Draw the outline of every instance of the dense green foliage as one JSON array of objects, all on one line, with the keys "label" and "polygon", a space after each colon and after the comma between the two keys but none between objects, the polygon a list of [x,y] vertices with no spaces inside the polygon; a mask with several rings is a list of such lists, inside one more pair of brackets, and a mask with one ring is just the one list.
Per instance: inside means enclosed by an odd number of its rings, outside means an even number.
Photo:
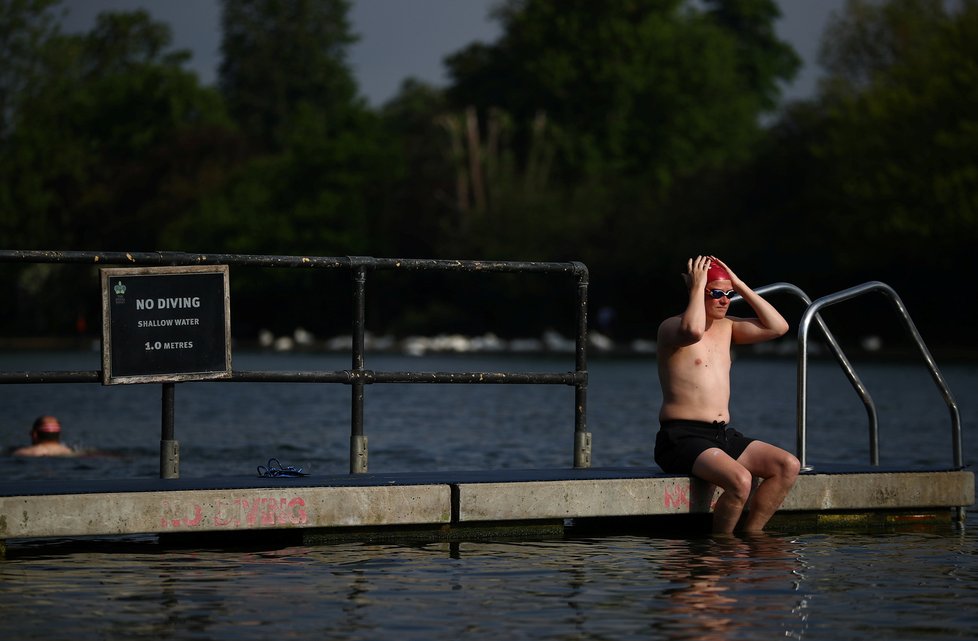
[{"label": "dense green foliage", "polygon": [[[204,87],[186,67],[189,53],[172,50],[169,28],[141,12],[102,14],[91,33],[69,36],[58,29],[58,0],[0,0],[0,245],[8,249],[171,250],[210,252],[585,261],[591,270],[591,302],[618,309],[617,337],[653,335],[657,320],[681,302],[678,274],[692,253],[721,254],[750,283],[793,281],[816,296],[866,280],[881,279],[898,288],[923,328],[936,327],[938,341],[971,341],[967,329],[946,328],[948,306],[959,316],[977,311],[973,298],[959,295],[956,274],[978,234],[978,4],[972,0],[851,0],[823,37],[823,87],[810,101],[783,105],[779,93],[801,65],[796,53],[773,32],[778,10],[774,0],[505,0],[494,9],[503,33],[495,43],[469,45],[445,59],[450,82],[443,90],[409,79],[390,102],[376,110],[360,99],[346,53],[353,41],[346,0],[223,0],[222,63],[217,87]],[[554,283],[502,278],[454,287],[452,294],[430,294],[442,282],[415,275],[376,279],[367,322],[373,332],[451,331],[532,334],[556,322]],[[300,325],[322,334],[343,332],[348,325],[348,280],[243,270],[233,276],[236,332],[250,338],[262,325],[284,332]],[[16,303],[1,324],[6,333],[65,333],[82,317],[98,322],[93,273],[49,267],[5,267],[0,274],[0,294]],[[886,329],[861,327],[853,331],[887,334]]]}]

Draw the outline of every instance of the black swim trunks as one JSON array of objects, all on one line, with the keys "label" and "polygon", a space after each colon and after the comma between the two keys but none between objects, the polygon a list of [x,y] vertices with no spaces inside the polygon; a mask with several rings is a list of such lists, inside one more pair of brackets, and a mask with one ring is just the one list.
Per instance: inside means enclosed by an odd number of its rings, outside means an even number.
[{"label": "black swim trunks", "polygon": [[656,438],[654,453],[654,459],[663,471],[669,473],[690,473],[697,457],[709,448],[719,448],[736,460],[754,439],[745,436],[722,421],[710,423],[690,420],[668,420],[661,422]]}]

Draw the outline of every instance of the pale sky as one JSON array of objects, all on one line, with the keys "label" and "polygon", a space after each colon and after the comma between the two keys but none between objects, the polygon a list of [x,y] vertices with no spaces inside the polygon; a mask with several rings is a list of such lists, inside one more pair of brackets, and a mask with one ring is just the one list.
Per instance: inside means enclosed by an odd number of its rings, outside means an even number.
[{"label": "pale sky", "polygon": [[[350,16],[354,31],[361,39],[350,51],[350,62],[361,91],[371,105],[379,106],[396,94],[403,80],[411,76],[440,87],[446,83],[442,58],[475,41],[492,42],[499,36],[498,24],[488,18],[489,10],[499,0],[353,0]],[[220,0],[64,0],[63,7],[69,12],[63,25],[67,31],[87,31],[93,26],[95,17],[101,11],[147,9],[154,19],[171,24],[174,48],[192,50],[190,65],[204,84],[213,84],[219,63],[220,29]],[[785,92],[785,98],[807,98],[813,94],[819,71],[815,61],[820,37],[831,12],[842,9],[846,0],[779,0],[783,15],[777,26],[779,35],[792,44],[805,63],[795,81]]]}]

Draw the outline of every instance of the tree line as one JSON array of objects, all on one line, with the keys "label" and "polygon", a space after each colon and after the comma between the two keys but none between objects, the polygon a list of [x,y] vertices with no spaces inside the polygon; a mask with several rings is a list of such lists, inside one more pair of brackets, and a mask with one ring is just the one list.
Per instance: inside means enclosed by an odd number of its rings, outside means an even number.
[{"label": "tree line", "polygon": [[[170,28],[141,11],[102,13],[88,33],[63,33],[59,0],[0,0],[0,231],[4,248],[536,260],[582,260],[590,268],[592,306],[615,310],[614,323],[601,328],[618,338],[651,337],[660,318],[679,309],[684,296],[679,275],[691,254],[719,254],[750,284],[791,281],[816,297],[870,279],[896,287],[928,340],[953,345],[973,343],[966,319],[978,310],[961,277],[978,236],[978,7],[974,0],[851,0],[823,34],[820,60],[825,73],[815,97],[785,105],[780,94],[802,64],[796,52],[775,34],[778,7],[773,0],[503,0],[493,10],[502,32],[496,42],[471,44],[444,59],[449,83],[439,88],[408,78],[393,99],[375,109],[360,96],[346,55],[354,41],[347,0],[222,0],[222,57],[216,86],[204,86],[187,67],[190,53],[173,49]],[[417,274],[372,279],[367,328],[376,333],[483,332],[524,335],[567,321],[552,317],[566,296],[545,280],[500,277],[481,282]],[[299,325],[324,336],[349,330],[348,278],[241,270],[232,273],[235,328],[245,339],[262,327],[287,332]],[[6,264],[0,272],[0,291],[11,304],[0,325],[7,335],[91,331],[99,317],[94,270]],[[838,317],[843,334],[900,332],[881,302]]]}]

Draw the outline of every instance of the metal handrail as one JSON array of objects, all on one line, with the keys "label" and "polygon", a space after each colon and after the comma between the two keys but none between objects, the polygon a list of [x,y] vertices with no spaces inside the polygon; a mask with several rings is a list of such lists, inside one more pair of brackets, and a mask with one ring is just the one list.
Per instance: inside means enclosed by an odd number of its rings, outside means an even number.
[{"label": "metal handrail", "polygon": [[[879,465],[878,422],[878,415],[875,404],[868,391],[821,316],[817,311],[811,314],[823,334],[830,352],[837,361],[862,402],[867,413],[868,418],[870,457],[872,465]],[[813,300],[801,289],[792,283],[780,282],[753,289],[758,295],[765,295],[771,293],[787,293],[796,296],[810,309]],[[805,461],[805,444],[799,435],[796,446],[803,469],[809,470],[813,469]],[[798,420],[798,435],[804,432],[804,406],[799,402],[803,393],[799,391]],[[743,300],[740,294],[731,299],[731,303]]]},{"label": "metal handrail", "polygon": [[799,459],[802,465],[806,466],[807,420],[807,369],[808,335],[811,322],[822,308],[874,292],[883,293],[894,305],[900,318],[916,344],[950,412],[952,425],[952,454],[954,467],[960,470],[963,466],[962,441],[960,416],[957,405],[944,379],[898,294],[888,285],[879,281],[872,281],[819,298],[809,305],[799,323],[798,340],[798,430],[797,434]]},{"label": "metal handrail", "polygon": [[[364,385],[380,383],[515,384],[562,384],[575,386],[575,425],[573,462],[575,469],[591,466],[591,436],[587,429],[586,410],[587,382],[587,313],[588,269],[582,262],[537,262],[379,258],[360,256],[333,257],[225,254],[197,254],[178,252],[116,252],[17,250],[0,250],[0,263],[56,263],[89,265],[99,267],[116,265],[149,266],[221,265],[276,268],[347,269],[352,273],[352,369],[343,371],[261,372],[231,371],[230,382],[296,382],[349,384],[352,390],[350,452],[350,473],[367,472],[367,440],[364,429]],[[380,372],[365,369],[365,302],[367,270],[569,274],[576,279],[575,371],[566,373],[528,372]],[[175,389],[173,383],[163,383],[161,455],[161,478],[178,477],[178,461],[163,460],[178,450],[174,437],[173,412]],[[100,371],[46,371],[42,372],[0,372],[0,383],[50,383],[101,382]]]}]

